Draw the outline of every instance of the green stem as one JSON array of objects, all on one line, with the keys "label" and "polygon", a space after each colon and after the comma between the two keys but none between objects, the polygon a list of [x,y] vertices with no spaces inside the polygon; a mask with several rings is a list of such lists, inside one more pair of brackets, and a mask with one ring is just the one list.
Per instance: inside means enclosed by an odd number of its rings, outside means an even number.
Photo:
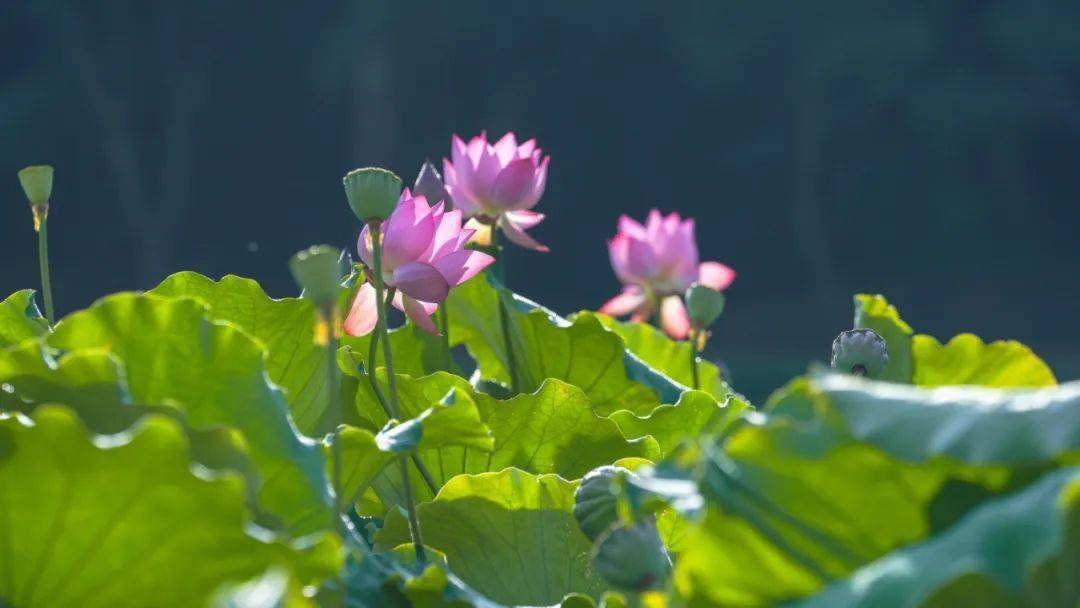
[{"label": "green stem", "polygon": [[326,407],[332,424],[332,442],[331,446],[332,458],[332,478],[335,506],[335,512],[341,515],[343,508],[342,500],[341,469],[341,458],[339,436],[339,431],[342,421],[341,408],[337,396],[337,389],[339,382],[337,359],[338,341],[335,324],[335,303],[329,303],[320,312],[321,317],[320,322],[325,323],[328,331],[326,348],[327,362],[327,403]]},{"label": "green stem", "polygon": [[452,371],[452,357],[449,336],[448,305],[446,300],[438,307],[438,319],[441,336],[443,360],[443,371]]},{"label": "green stem", "polygon": [[[392,351],[387,328],[387,315],[382,272],[380,225],[373,223],[371,229],[373,261],[373,269],[378,317],[376,329],[378,339],[382,341],[384,349],[384,358],[387,374],[390,410],[394,418],[401,419],[397,396],[396,378],[393,370]],[[398,458],[411,535],[418,562],[422,564],[427,562],[413,494],[406,456],[402,455]]]},{"label": "green stem", "polygon": [[690,332],[690,364],[692,376],[693,389],[700,390],[700,385],[697,344],[698,334],[698,330],[695,329]]},{"label": "green stem", "polygon": [[[394,418],[391,412],[390,406],[376,378],[375,367],[379,341],[378,333],[371,337],[366,374],[373,391],[380,406],[388,418]],[[426,466],[417,455],[413,454],[411,459],[424,480],[433,497],[438,492],[439,486]]]},{"label": "green stem", "polygon": [[50,326],[55,325],[55,320],[52,295],[49,265],[48,254],[47,229],[47,212],[40,214],[42,215],[38,232],[39,260],[42,287],[46,316]]},{"label": "green stem", "polygon": [[496,254],[498,267],[498,278],[500,285],[498,292],[499,305],[498,310],[500,326],[507,359],[508,374],[510,378],[511,389],[514,394],[520,393],[520,383],[517,371],[517,364],[511,336],[509,313],[506,297],[505,272],[506,262],[502,246],[498,240],[497,224],[493,224],[491,228],[491,244]]}]

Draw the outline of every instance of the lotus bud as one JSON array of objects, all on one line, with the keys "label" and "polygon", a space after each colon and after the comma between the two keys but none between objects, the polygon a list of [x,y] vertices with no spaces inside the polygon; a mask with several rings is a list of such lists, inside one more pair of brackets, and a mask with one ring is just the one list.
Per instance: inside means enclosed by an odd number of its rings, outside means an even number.
[{"label": "lotus bud", "polygon": [[304,291],[304,296],[320,307],[335,303],[341,288],[340,282],[348,270],[342,262],[342,253],[339,249],[321,244],[299,252],[290,260],[290,269],[295,281]]},{"label": "lotus bud", "polygon": [[833,342],[831,363],[834,368],[857,375],[873,378],[879,378],[887,366],[889,356],[886,343],[877,333],[870,329],[853,329],[841,333]]},{"label": "lotus bud", "polygon": [[657,530],[655,519],[651,517],[631,525],[621,524],[617,525],[598,538],[592,554],[592,562],[598,573],[611,584],[626,590],[641,591],[663,588],[671,572],[671,560]]},{"label": "lotus bud", "polygon": [[685,297],[688,312],[693,328],[705,328],[711,325],[722,313],[725,303],[725,297],[721,292],[699,283],[693,283],[686,292]]},{"label": "lotus bud", "polygon": [[371,167],[352,170],[342,179],[350,207],[359,219],[365,223],[375,220],[386,220],[395,209],[402,191],[402,181],[397,175],[385,169]]},{"label": "lotus bud", "polygon": [[575,494],[575,503],[573,509],[573,514],[581,530],[590,540],[594,540],[618,521],[617,508],[617,497],[613,490],[616,478],[620,475],[632,475],[626,468],[607,465],[594,469],[583,477]]},{"label": "lotus bud", "polygon": [[426,160],[419,172],[412,191],[413,196],[421,195],[424,196],[429,204],[434,205],[441,201],[445,202],[445,206],[448,211],[452,209],[452,200],[437,169],[430,160]]},{"label": "lotus bud", "polygon": [[40,165],[26,167],[18,172],[18,177],[24,192],[32,207],[35,231],[40,231],[41,224],[47,217],[53,182],[53,167],[46,165]]}]

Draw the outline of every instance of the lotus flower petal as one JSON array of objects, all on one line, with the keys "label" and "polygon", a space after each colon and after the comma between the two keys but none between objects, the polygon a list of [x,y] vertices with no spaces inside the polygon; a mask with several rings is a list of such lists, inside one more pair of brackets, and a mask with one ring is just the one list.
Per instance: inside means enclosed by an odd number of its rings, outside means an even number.
[{"label": "lotus flower petal", "polygon": [[718,262],[710,261],[699,264],[699,271],[698,282],[717,291],[722,291],[731,285],[737,275],[734,270],[727,266]]},{"label": "lotus flower petal", "polygon": [[622,292],[604,304],[599,310],[600,313],[616,316],[623,316],[639,310],[643,305],[647,303],[647,297],[643,290],[635,286],[629,286],[624,288]]},{"label": "lotus flower petal", "polygon": [[406,314],[417,326],[431,334],[438,336],[440,333],[437,327],[431,319],[431,314],[436,310],[437,305],[430,303],[422,302],[407,296],[403,296],[403,309]]},{"label": "lotus flower petal", "polygon": [[545,214],[526,210],[508,211],[506,215],[507,220],[512,222],[521,229],[527,230],[536,226],[546,217]]},{"label": "lotus flower petal", "polygon": [[423,254],[430,244],[435,227],[430,208],[423,196],[412,197],[408,189],[404,190],[400,203],[383,226],[383,272],[392,273],[398,266],[417,259]]},{"label": "lotus flower petal", "polygon": [[393,271],[392,284],[406,295],[419,300],[438,303],[443,301],[447,296],[450,286],[439,271],[429,263],[413,261],[402,265]]},{"label": "lotus flower petal", "polygon": [[526,201],[533,191],[536,168],[530,159],[518,159],[512,161],[499,173],[492,186],[491,193],[491,203],[507,210],[519,208]]},{"label": "lotus flower petal", "polygon": [[688,313],[682,300],[678,295],[672,295],[664,298],[661,303],[660,319],[662,327],[667,334],[674,339],[679,340],[685,339],[688,335],[690,330],[690,322]]},{"label": "lotus flower petal", "polygon": [[503,232],[511,241],[520,246],[542,252],[547,252],[551,250],[548,247],[540,243],[527,234],[524,230],[508,218],[504,217],[500,222],[500,226]]},{"label": "lotus flower petal", "polygon": [[378,317],[376,291],[370,283],[364,283],[358,290],[344,323],[345,333],[351,336],[360,337],[369,334],[375,328]]},{"label": "lotus flower petal", "polygon": [[440,272],[450,287],[462,284],[496,261],[492,256],[479,251],[466,249],[453,252],[434,261],[432,265]]}]

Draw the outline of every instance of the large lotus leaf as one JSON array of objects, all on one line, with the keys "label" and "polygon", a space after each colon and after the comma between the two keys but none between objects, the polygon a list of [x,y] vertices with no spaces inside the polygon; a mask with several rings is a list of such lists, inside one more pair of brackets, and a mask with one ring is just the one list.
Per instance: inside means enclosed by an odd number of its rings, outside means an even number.
[{"label": "large lotus leaf", "polygon": [[1029,483],[1033,477],[1064,462],[1075,462],[1080,443],[1077,408],[1078,385],[1043,391],[1011,391],[955,387],[930,390],[833,374],[795,381],[772,403],[771,415],[751,414],[716,447],[705,446],[697,474],[708,503],[704,520],[692,528],[675,570],[679,592],[698,601],[737,605],[765,605],[804,596],[903,545],[918,541],[950,526],[981,503]]},{"label": "large lotus leaf", "polygon": [[813,597],[795,604],[799,608],[900,608],[968,606],[1050,606],[1071,607],[1080,605],[1080,498],[1080,469],[1072,468],[1051,473],[1022,491],[985,503],[944,533],[920,544],[898,550],[858,570],[850,577],[834,584]]},{"label": "large lotus leaf", "polygon": [[315,312],[310,301],[304,298],[273,299],[267,295],[255,280],[229,275],[217,281],[194,272],[180,272],[169,277],[149,293],[172,297],[194,297],[207,305],[209,318],[233,323],[258,340],[266,349],[266,371],[272,381],[282,389],[288,401],[293,420],[301,431],[310,435],[315,434],[325,409],[327,372],[325,348],[314,341]]},{"label": "large lotus leaf", "polygon": [[970,334],[960,334],[951,339],[947,344],[942,344],[931,336],[915,335],[912,342],[913,372],[913,383],[920,386],[961,385],[977,385],[991,387],[1039,387],[1056,385],[1056,380],[1048,365],[1026,346],[1016,341],[997,341],[985,344],[978,336]]},{"label": "large lotus leaf", "polygon": [[584,389],[597,411],[602,414],[622,409],[644,414],[660,404],[660,398],[673,403],[685,388],[651,367],[624,347],[620,338],[605,328],[593,313],[581,313],[571,322],[524,298],[493,285],[488,281],[477,279],[455,289],[447,301],[451,327],[450,338],[455,344],[463,342],[476,361],[484,379],[509,385],[508,355],[500,321],[500,297],[508,313],[508,325],[521,393],[536,390],[546,378],[559,379]]},{"label": "large lotus leaf", "polygon": [[830,413],[840,416],[843,429],[855,438],[880,448],[896,458],[911,462],[924,462],[940,457],[972,465],[1037,466],[1080,459],[1080,382],[1069,383],[1052,389],[995,389],[976,387],[944,387],[929,389],[865,380],[842,374],[818,374],[805,383],[796,383],[775,397],[771,409],[777,413],[804,416],[806,404],[812,403],[818,414]]},{"label": "large lotus leaf", "polygon": [[234,325],[207,320],[201,303],[191,299],[125,293],[105,298],[87,310],[73,314],[58,324],[48,341],[51,346],[66,351],[88,348],[106,348],[123,362],[131,395],[137,404],[166,405],[180,410],[194,429],[232,427],[242,433],[262,482],[258,495],[260,507],[279,518],[294,535],[333,527],[333,517],[322,457],[316,444],[299,435],[288,416],[288,408],[282,393],[267,380],[263,365],[264,351],[260,344]]},{"label": "large lotus leaf", "polygon": [[[397,382],[403,415],[414,415],[421,407],[442,401],[451,394],[471,405],[480,417],[473,423],[477,428],[490,429],[489,443],[469,445],[462,443],[419,452],[418,456],[429,472],[436,489],[460,473],[481,473],[514,467],[533,473],[555,473],[570,479],[579,478],[591,469],[625,457],[657,458],[661,454],[658,445],[650,436],[626,439],[615,423],[595,414],[585,393],[576,387],[550,378],[535,392],[522,394],[502,402],[482,393],[472,393],[469,385],[464,379],[442,372],[419,378],[398,375]],[[400,475],[395,467],[384,470],[374,486],[385,504],[401,504]],[[361,414],[376,426],[384,424],[387,419],[365,380],[357,394],[357,406]],[[422,499],[430,499],[433,494],[416,471],[412,470],[414,487]],[[381,384],[386,391],[384,370],[380,369]]]},{"label": "large lotus leaf", "polygon": [[[516,469],[508,469],[501,472],[458,476],[451,480],[433,501],[419,506],[419,517],[425,543],[443,552],[451,570],[467,584],[497,602],[509,605],[555,605],[568,593],[577,592],[599,597],[605,587],[589,562],[590,542],[579,530],[572,514],[576,484],[554,475],[532,475]],[[392,511],[376,540],[376,546],[390,548],[409,541],[408,523],[398,511]]]},{"label": "large lotus leaf", "polygon": [[731,395],[721,404],[709,394],[702,391],[687,391],[681,395],[677,403],[662,405],[643,417],[624,410],[614,412],[608,416],[628,438],[651,436],[657,441],[664,456],[668,455],[682,440],[706,433],[721,433],[745,411],[751,407],[739,397]]},{"label": "large lotus leaf", "polygon": [[146,416],[126,434],[90,437],[75,413],[61,406],[43,406],[34,411],[32,419],[20,416],[0,417],[0,547],[0,604],[29,607],[159,605],[165,597],[170,605],[201,606],[221,583],[250,579],[271,567],[285,568],[307,582],[334,575],[338,561],[336,543],[331,538],[287,544],[265,530],[254,530],[246,513],[244,481],[236,474],[211,474],[191,465],[187,437],[179,423],[166,416]]},{"label": "large lotus leaf", "polygon": [[913,329],[901,319],[896,308],[880,295],[857,294],[854,298],[855,308],[854,327],[872,329],[886,341],[889,355],[889,360],[881,379],[895,382],[910,383],[912,378],[912,365],[911,344]]},{"label": "large lotus leaf", "polygon": [[[660,330],[646,323],[630,322],[620,322],[608,316],[596,314],[596,318],[606,327],[621,337],[626,348],[650,366],[675,381],[691,388],[693,377],[690,360],[693,347],[689,341],[677,341],[670,338]],[[697,362],[699,376],[700,390],[707,392],[717,399],[722,400],[732,393],[732,388],[723,380],[719,367],[710,361],[702,359]]]},{"label": "large lotus leaf", "polygon": [[48,324],[38,309],[34,300],[34,290],[27,289],[18,291],[7,298],[0,303],[0,347],[16,344],[26,339],[40,336],[48,331]]}]

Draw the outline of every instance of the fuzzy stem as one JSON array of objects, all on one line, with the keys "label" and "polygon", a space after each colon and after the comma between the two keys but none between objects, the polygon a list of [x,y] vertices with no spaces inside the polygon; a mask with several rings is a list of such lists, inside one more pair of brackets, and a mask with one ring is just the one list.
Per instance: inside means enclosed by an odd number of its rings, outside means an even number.
[{"label": "fuzzy stem", "polygon": [[[392,351],[387,328],[387,315],[382,272],[380,225],[372,223],[371,228],[373,263],[373,269],[378,317],[376,329],[377,336],[372,339],[381,339],[384,349],[384,358],[387,374],[390,410],[394,418],[400,418],[400,410],[398,405],[396,381],[393,368]],[[418,562],[422,564],[427,562],[413,494],[406,455],[401,455],[398,459],[408,516],[410,532]]]},{"label": "fuzzy stem", "polygon": [[506,260],[503,254],[503,248],[498,239],[497,225],[493,224],[491,230],[491,245],[497,255],[498,273],[498,278],[500,285],[498,296],[499,301],[498,310],[500,326],[507,359],[508,374],[510,378],[512,392],[516,394],[520,393],[520,383],[517,371],[517,364],[510,332],[510,323],[508,306],[506,302],[506,295],[505,274]]},{"label": "fuzzy stem", "polygon": [[[377,356],[379,337],[377,333],[371,337],[366,374],[373,391],[380,406],[388,418],[394,418],[387,400],[378,382],[375,372],[375,363]],[[419,471],[432,495],[437,494],[439,486],[432,475],[423,462],[417,455],[413,454],[411,458],[418,471]]]},{"label": "fuzzy stem", "polygon": [[331,302],[321,308],[319,313],[321,317],[320,322],[327,325],[326,355],[327,359],[327,388],[326,393],[327,397],[326,410],[329,414],[332,427],[331,433],[332,437],[331,451],[332,455],[332,480],[336,513],[341,514],[343,506],[342,501],[340,437],[339,430],[342,421],[341,408],[337,396],[337,388],[339,384],[339,372],[337,363],[338,338],[336,333],[335,314],[336,303]]},{"label": "fuzzy stem", "polygon": [[699,330],[693,329],[690,334],[690,364],[692,375],[692,388],[696,390],[700,390],[699,368],[698,359],[698,351],[697,346]]},{"label": "fuzzy stem", "polygon": [[[51,286],[48,253],[47,230],[47,211],[40,213],[40,220],[38,223],[39,264],[46,317],[50,326],[55,325],[55,320]],[[35,209],[35,214],[39,213]]]}]

